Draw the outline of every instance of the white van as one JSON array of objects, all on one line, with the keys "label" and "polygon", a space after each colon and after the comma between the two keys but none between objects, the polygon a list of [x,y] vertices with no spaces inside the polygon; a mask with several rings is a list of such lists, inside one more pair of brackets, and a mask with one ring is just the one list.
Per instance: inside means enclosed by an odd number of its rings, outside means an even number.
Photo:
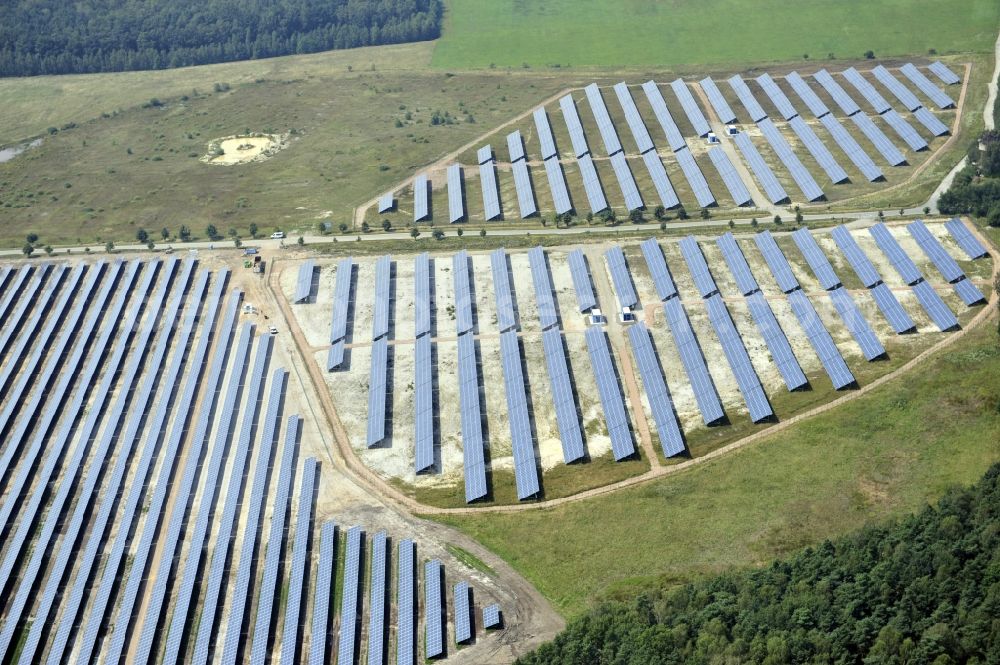
[{"label": "white van", "polygon": [[271,234],[270,238],[273,239],[284,239],[286,234],[282,231],[275,231],[275,232]]}]

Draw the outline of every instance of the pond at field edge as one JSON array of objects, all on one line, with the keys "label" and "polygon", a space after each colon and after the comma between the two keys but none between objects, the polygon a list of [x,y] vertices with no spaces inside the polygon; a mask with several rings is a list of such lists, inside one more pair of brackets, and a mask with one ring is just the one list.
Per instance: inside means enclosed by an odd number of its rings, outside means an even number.
[{"label": "pond at field edge", "polygon": [[18,155],[24,152],[30,148],[38,147],[42,144],[43,139],[39,138],[30,142],[10,147],[0,149],[0,163],[5,163],[11,160]]}]

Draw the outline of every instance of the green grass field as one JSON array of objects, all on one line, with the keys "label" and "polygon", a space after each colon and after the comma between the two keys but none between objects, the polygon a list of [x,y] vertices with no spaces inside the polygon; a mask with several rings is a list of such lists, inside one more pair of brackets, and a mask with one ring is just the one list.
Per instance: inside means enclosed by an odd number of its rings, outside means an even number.
[{"label": "green grass field", "polygon": [[567,616],[577,615],[597,597],[628,592],[633,585],[678,583],[722,570],[764,564],[783,553],[855,529],[871,521],[910,512],[938,498],[950,485],[973,483],[1000,455],[1000,343],[995,316],[958,345],[928,361],[924,367],[863,397],[741,451],[682,474],[604,497],[545,511],[453,517],[441,520],[471,535],[515,566]]},{"label": "green grass field", "polygon": [[582,66],[586,67],[653,66],[660,68],[715,64],[746,64],[802,59],[806,53],[812,59],[827,59],[830,53],[840,58],[857,58],[870,49],[880,57],[927,53],[932,47],[940,53],[982,51],[990,49],[1000,17],[1000,5],[990,0],[842,0],[836,3],[823,0],[672,0],[548,0],[539,3],[522,0],[448,0],[444,32],[433,54],[433,65],[443,68]]}]

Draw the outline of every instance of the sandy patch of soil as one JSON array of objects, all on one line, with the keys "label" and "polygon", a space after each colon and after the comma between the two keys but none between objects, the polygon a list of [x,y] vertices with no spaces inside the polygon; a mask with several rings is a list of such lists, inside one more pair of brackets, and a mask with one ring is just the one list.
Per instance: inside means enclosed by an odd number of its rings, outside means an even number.
[{"label": "sandy patch of soil", "polygon": [[207,154],[200,159],[208,164],[229,166],[264,161],[289,145],[289,135],[259,134],[237,135],[219,138],[209,142]]}]

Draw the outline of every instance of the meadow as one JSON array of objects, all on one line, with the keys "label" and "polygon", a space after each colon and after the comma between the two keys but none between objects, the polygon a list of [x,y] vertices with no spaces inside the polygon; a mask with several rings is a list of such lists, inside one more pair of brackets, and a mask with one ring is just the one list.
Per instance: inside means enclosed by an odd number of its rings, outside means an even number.
[{"label": "meadow", "polygon": [[925,366],[866,395],[725,457],[677,475],[609,495],[546,510],[438,518],[479,540],[514,566],[542,591],[565,616],[575,616],[601,597],[630,596],[635,586],[670,586],[724,570],[763,565],[781,555],[887,518],[912,512],[937,499],[949,486],[974,483],[1000,455],[1000,341],[995,317],[969,333],[963,342],[931,358]]},{"label": "meadow", "polygon": [[587,67],[654,66],[668,69],[694,65],[733,64],[741,68],[749,64],[803,59],[858,58],[871,49],[879,58],[928,53],[979,52],[989,50],[994,40],[1000,5],[990,0],[895,0],[826,2],[822,0],[671,0],[548,0],[539,3],[522,0],[448,0],[443,34],[434,52],[432,64],[440,68],[527,67]]}]

